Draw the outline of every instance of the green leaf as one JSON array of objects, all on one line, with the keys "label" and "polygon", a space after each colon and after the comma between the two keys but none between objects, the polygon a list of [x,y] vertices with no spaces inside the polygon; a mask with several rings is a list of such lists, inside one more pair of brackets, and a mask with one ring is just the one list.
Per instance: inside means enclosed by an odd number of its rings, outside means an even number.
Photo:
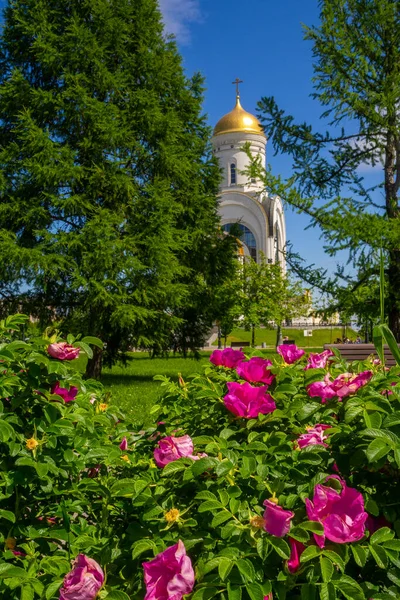
[{"label": "green leaf", "polygon": [[110,490],[111,497],[124,497],[126,498],[135,496],[143,490],[142,488],[138,493],[136,485],[137,482],[133,479],[126,478],[128,479],[122,479],[113,484]]},{"label": "green leaf", "polygon": [[246,583],[246,589],[251,599],[252,600],[264,600],[264,594],[263,590],[259,584],[255,583]]},{"label": "green leaf", "polygon": [[275,537],[273,536],[269,536],[268,541],[270,544],[282,558],[287,559],[291,558],[290,557],[290,548],[287,542],[282,538]]},{"label": "green leaf", "polygon": [[54,581],[48,585],[45,592],[45,596],[46,600],[51,600],[55,595],[57,593],[63,582],[63,580],[57,580],[59,581]]},{"label": "green leaf", "polygon": [[307,562],[311,560],[320,555],[322,551],[316,546],[308,546],[301,555],[300,558],[300,562],[303,563]]},{"label": "green leaf", "polygon": [[336,593],[334,585],[331,583],[323,583],[320,588],[320,600],[336,600]]},{"label": "green leaf", "polygon": [[28,583],[21,586],[21,593],[20,600],[33,600],[35,595],[33,587]]},{"label": "green leaf", "polygon": [[239,559],[236,564],[237,567],[241,575],[244,582],[249,582],[251,583],[255,581],[255,571],[252,563],[247,559]]},{"label": "green leaf", "polygon": [[373,327],[373,342],[382,365],[384,365],[384,360],[383,339],[383,335],[381,327],[381,325],[378,325]]},{"label": "green leaf", "polygon": [[321,404],[317,403],[309,403],[302,406],[302,407],[296,415],[299,420],[300,421],[304,421],[309,419],[312,415],[320,410],[321,410]]},{"label": "green leaf", "polygon": [[231,585],[230,581],[227,585],[228,596],[228,600],[241,600],[242,596],[242,587],[235,585]]},{"label": "green leaf", "polygon": [[380,326],[382,334],[393,356],[396,361],[397,365],[400,365],[400,350],[397,344],[397,342],[392,332],[386,324],[381,324]]},{"label": "green leaf", "polygon": [[328,557],[342,572],[345,570],[345,565],[344,561],[339,554],[333,551],[329,550],[324,550],[323,552],[324,556]]},{"label": "green leaf", "polygon": [[367,459],[368,457],[369,462],[375,462],[379,460],[388,454],[391,448],[386,444],[384,440],[380,439],[374,439],[369,445],[366,451]]},{"label": "green leaf", "polygon": [[340,589],[339,590],[347,600],[366,600],[365,596],[361,587],[351,577],[342,575],[341,579],[333,582],[336,588]]},{"label": "green leaf", "polygon": [[90,344],[98,347],[102,349],[104,346],[103,342],[98,338],[91,336],[85,336],[81,341],[87,344]]},{"label": "green leaf", "polygon": [[130,600],[130,598],[126,593],[121,591],[111,590],[108,594],[105,600]]},{"label": "green leaf", "polygon": [[223,557],[220,561],[218,567],[218,572],[220,577],[222,581],[224,581],[231,571],[231,570],[234,565],[234,561],[228,558]]},{"label": "green leaf", "polygon": [[193,475],[196,477],[200,475],[204,472],[216,466],[219,462],[217,459],[209,457],[204,457],[194,462],[193,466],[191,468]]},{"label": "green leaf", "polygon": [[191,600],[208,600],[217,594],[219,590],[217,588],[211,587],[202,587],[196,590],[191,598]]},{"label": "green leaf", "polygon": [[13,523],[17,522],[16,521],[15,515],[13,512],[6,510],[0,509],[0,518],[2,518],[12,522]]},{"label": "green leaf", "polygon": [[364,567],[367,559],[367,554],[365,550],[365,549],[358,545],[350,544],[350,547],[355,560],[356,564],[361,567]]},{"label": "green leaf", "polygon": [[202,491],[198,493],[197,493],[195,497],[195,499],[204,500],[210,500],[215,501],[219,503],[219,501],[215,494],[209,491]]},{"label": "green leaf", "polygon": [[388,558],[384,548],[380,546],[371,544],[369,547],[370,551],[376,562],[379,568],[386,569],[388,565]]},{"label": "green leaf", "polygon": [[324,529],[322,524],[318,522],[314,521],[305,521],[307,522],[300,523],[296,526],[307,531],[321,535],[324,533]]},{"label": "green leaf", "polygon": [[15,433],[13,428],[10,424],[3,420],[0,420],[0,442],[5,442],[9,440],[10,438],[14,439]]},{"label": "green leaf", "polygon": [[141,539],[132,546],[132,559],[136,559],[139,556],[145,552],[149,550],[153,550],[154,556],[157,552],[157,547],[153,540],[147,539]]},{"label": "green leaf", "polygon": [[384,548],[388,548],[389,550],[393,550],[399,552],[400,552],[400,540],[397,539],[386,541],[382,544]]},{"label": "green leaf", "polygon": [[199,513],[210,511],[221,510],[219,509],[223,508],[221,503],[219,501],[215,500],[208,500],[199,505],[198,510]]},{"label": "green leaf", "polygon": [[393,539],[395,535],[394,531],[387,527],[382,527],[373,533],[369,541],[372,544],[379,544]]},{"label": "green leaf", "polygon": [[328,558],[324,556],[320,556],[320,565],[322,577],[324,583],[328,583],[331,581],[333,573],[334,573],[334,567],[332,563]]},{"label": "green leaf", "polygon": [[23,568],[19,567],[16,567],[10,564],[8,564],[4,563],[0,565],[0,578],[26,578],[29,576],[27,572]]},{"label": "green leaf", "polygon": [[211,525],[212,527],[216,527],[227,521],[232,518],[232,517],[231,513],[227,511],[223,511],[216,514],[212,520]]},{"label": "green leaf", "polygon": [[167,477],[175,474],[181,471],[183,471],[187,469],[188,465],[188,463],[186,459],[179,459],[177,460],[169,463],[163,468],[162,473],[162,477]]}]

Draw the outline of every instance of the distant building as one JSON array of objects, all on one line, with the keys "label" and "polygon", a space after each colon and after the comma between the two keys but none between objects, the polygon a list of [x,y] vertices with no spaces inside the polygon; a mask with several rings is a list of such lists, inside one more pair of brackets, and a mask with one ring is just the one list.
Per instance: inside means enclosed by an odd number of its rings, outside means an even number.
[{"label": "distant building", "polygon": [[256,179],[250,179],[242,173],[249,165],[249,158],[242,148],[245,143],[250,143],[251,154],[255,157],[259,156],[265,167],[267,139],[257,118],[243,109],[240,102],[239,90],[237,85],[236,105],[233,110],[221,118],[215,126],[212,139],[213,148],[223,170],[224,177],[221,185],[219,211],[223,228],[228,232],[233,224],[238,224],[243,233],[242,238],[244,256],[250,256],[258,262],[261,251],[270,263],[280,262],[285,270],[285,260],[282,252],[286,243],[286,229],[283,206],[279,196],[271,197],[266,194],[262,182]]}]

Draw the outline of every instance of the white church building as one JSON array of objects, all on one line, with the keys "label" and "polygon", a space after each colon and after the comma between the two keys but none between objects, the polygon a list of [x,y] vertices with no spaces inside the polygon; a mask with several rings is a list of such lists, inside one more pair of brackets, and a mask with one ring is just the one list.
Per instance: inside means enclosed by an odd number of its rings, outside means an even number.
[{"label": "white church building", "polygon": [[282,252],[286,243],[286,230],[284,212],[280,198],[268,196],[261,181],[256,179],[250,179],[243,172],[249,165],[249,158],[243,148],[244,143],[250,143],[250,150],[253,157],[260,156],[263,165],[265,167],[267,139],[257,118],[243,109],[241,105],[237,79],[236,104],[232,111],[221,118],[215,126],[212,139],[213,150],[223,170],[223,179],[220,190],[220,200],[219,211],[223,228],[228,231],[233,224],[238,224],[243,232],[242,240],[244,255],[250,256],[258,261],[262,252],[269,263],[280,262],[285,270],[285,260]]}]

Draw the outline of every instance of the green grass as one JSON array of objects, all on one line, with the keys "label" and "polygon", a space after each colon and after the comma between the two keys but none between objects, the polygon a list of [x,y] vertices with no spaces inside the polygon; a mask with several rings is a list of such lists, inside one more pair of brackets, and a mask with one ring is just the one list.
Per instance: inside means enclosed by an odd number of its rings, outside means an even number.
[{"label": "green grass", "polygon": [[[294,340],[297,345],[304,348],[308,348],[312,346],[317,347],[321,347],[325,344],[332,343],[338,338],[342,338],[343,334],[342,328],[337,327],[322,329],[314,329],[312,337],[305,337],[303,329],[287,329],[283,328],[282,335]],[[271,329],[259,328],[256,331],[256,345],[260,345],[264,343],[268,346],[274,346],[276,339],[276,331]],[[232,341],[236,342],[243,341],[251,342],[251,332],[240,328],[235,328],[227,339],[227,347]],[[357,336],[356,332],[348,327],[346,335],[351,339],[355,340]],[[212,345],[217,346],[217,340]]]},{"label": "green grass", "polygon": [[114,365],[111,369],[103,368],[102,382],[106,389],[112,393],[112,398],[111,402],[116,404],[127,414],[136,421],[148,424],[152,422],[149,412],[151,407],[157,402],[162,392],[160,381],[154,381],[154,376],[160,374],[168,377],[177,382],[180,373],[184,379],[191,374],[202,371],[203,365],[208,362],[210,353],[203,353],[199,360],[172,355],[166,358],[152,358],[146,353],[133,353],[127,365]]}]

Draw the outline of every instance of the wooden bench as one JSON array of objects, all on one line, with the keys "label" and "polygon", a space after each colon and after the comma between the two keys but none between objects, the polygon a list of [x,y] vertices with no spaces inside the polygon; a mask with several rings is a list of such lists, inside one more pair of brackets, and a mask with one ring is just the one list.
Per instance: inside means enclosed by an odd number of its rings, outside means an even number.
[{"label": "wooden bench", "polygon": [[237,348],[248,347],[250,346],[250,342],[246,341],[236,342],[232,341],[234,342],[231,342],[231,348]]},{"label": "wooden bench", "polygon": [[[323,349],[337,349],[340,353],[343,359],[349,362],[359,360],[367,360],[372,354],[373,358],[378,358],[378,357],[374,344],[325,344]],[[396,362],[388,346],[384,345],[385,364],[390,367],[395,365]]]}]

